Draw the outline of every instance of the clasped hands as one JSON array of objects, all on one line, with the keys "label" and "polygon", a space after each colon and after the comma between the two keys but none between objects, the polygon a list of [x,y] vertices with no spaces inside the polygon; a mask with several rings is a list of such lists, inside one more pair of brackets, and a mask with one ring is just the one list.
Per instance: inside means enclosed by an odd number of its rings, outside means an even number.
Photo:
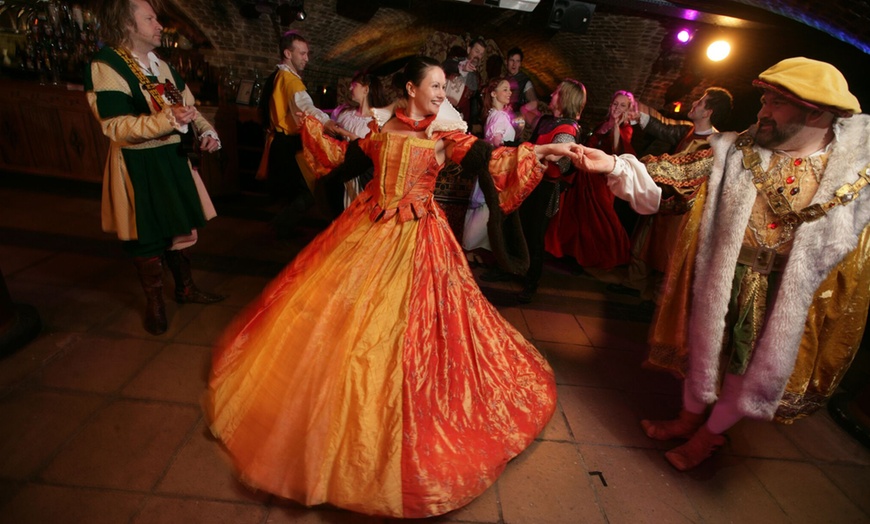
[{"label": "clasped hands", "polygon": [[[322,124],[325,133],[338,138],[343,138],[347,140],[353,140],[359,137],[341,127],[338,123],[331,119],[330,119]],[[296,111],[296,120],[300,122],[309,114],[303,111]]]},{"label": "clasped hands", "polygon": [[545,159],[549,161],[558,161],[561,157],[566,157],[570,159],[575,168],[588,172],[601,174],[605,174],[609,173],[615,169],[615,157],[598,149],[586,147],[582,145],[573,143],[555,143],[536,146],[537,153]]}]

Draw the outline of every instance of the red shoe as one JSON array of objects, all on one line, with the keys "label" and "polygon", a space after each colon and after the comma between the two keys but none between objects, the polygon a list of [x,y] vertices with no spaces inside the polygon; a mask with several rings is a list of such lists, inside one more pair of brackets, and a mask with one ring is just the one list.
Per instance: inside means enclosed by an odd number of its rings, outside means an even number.
[{"label": "red shoe", "polygon": [[698,466],[708,458],[719,448],[726,442],[726,438],[720,434],[715,434],[710,432],[706,425],[702,425],[691,439],[684,444],[665,453],[665,457],[671,465],[680,471],[688,471]]},{"label": "red shoe", "polygon": [[690,439],[704,423],[706,418],[704,413],[699,414],[691,413],[682,408],[677,419],[669,420],[642,420],[641,424],[645,432],[648,437],[657,440],[669,440],[677,438],[686,439]]}]

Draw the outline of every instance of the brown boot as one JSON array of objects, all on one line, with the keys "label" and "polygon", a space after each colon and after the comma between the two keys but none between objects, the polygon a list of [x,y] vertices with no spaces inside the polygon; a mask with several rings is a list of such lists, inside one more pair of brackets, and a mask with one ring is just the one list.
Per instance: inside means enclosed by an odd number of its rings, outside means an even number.
[{"label": "brown boot", "polygon": [[688,439],[692,437],[705,421],[705,413],[697,414],[681,409],[677,419],[669,420],[642,420],[641,424],[647,436],[656,440],[670,440],[675,438]]},{"label": "brown boot", "polygon": [[687,471],[696,467],[713,454],[713,452],[724,444],[726,440],[723,435],[710,432],[705,423],[698,430],[685,444],[666,452],[665,457],[678,471]]},{"label": "brown boot", "polygon": [[211,304],[224,300],[226,296],[209,293],[199,290],[193,282],[191,273],[190,262],[186,249],[182,250],[172,250],[166,251],[166,259],[175,281],[175,298],[178,303],[190,303]]},{"label": "brown boot", "polygon": [[153,257],[134,257],[134,263],[138,272],[141,284],[145,292],[147,300],[144,322],[145,330],[154,335],[159,335],[167,331],[167,322],[163,292],[163,256]]}]

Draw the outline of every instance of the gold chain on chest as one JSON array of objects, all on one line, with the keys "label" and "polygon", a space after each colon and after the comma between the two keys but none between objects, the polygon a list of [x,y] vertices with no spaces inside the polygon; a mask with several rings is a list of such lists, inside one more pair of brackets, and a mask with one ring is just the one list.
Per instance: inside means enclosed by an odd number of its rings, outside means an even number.
[{"label": "gold chain on chest", "polygon": [[792,207],[790,200],[786,197],[785,190],[779,192],[777,182],[772,175],[773,168],[766,172],[762,170],[760,154],[751,148],[755,140],[745,131],[738,136],[735,146],[743,153],[743,166],[753,173],[753,182],[759,193],[765,196],[771,209],[781,223],[793,229],[797,227],[800,223],[813,221],[822,217],[831,209],[839,205],[845,205],[854,200],[858,193],[870,183],[870,163],[858,172],[859,178],[853,183],[847,183],[836,190],[834,198],[822,203],[813,204],[796,211]]}]

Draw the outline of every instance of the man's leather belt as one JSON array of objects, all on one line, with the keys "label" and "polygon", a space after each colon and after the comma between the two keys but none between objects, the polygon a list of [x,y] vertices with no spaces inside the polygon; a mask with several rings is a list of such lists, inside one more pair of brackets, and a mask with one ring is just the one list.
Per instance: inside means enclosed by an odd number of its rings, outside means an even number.
[{"label": "man's leather belt", "polygon": [[788,255],[777,254],[775,250],[763,247],[754,247],[742,245],[739,254],[737,262],[751,267],[752,270],[759,274],[766,275],[772,272],[781,272],[784,268],[788,259]]}]

